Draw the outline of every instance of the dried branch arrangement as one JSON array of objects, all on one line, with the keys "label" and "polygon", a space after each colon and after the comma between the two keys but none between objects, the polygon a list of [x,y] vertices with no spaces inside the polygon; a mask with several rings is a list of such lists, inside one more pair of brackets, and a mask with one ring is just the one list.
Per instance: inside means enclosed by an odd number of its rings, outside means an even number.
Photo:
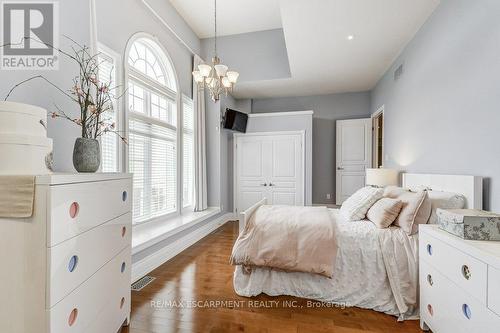
[{"label": "dried branch arrangement", "polygon": [[81,128],[81,137],[95,139],[106,133],[111,132],[117,135],[126,143],[126,138],[121,135],[116,129],[116,125],[111,116],[114,108],[114,103],[123,96],[117,96],[116,92],[119,91],[120,86],[113,86],[113,80],[112,76],[103,80],[99,80],[99,73],[102,63],[99,59],[99,54],[91,54],[90,50],[87,46],[83,46],[70,39],[77,46],[72,48],[72,54],[44,43],[45,45],[58,51],[65,56],[71,59],[77,63],[80,72],[73,79],[73,86],[67,91],[62,89],[42,75],[36,75],[20,82],[11,89],[4,100],[7,100],[15,89],[24,84],[32,80],[41,79],[65,95],[78,105],[80,110],[80,117],[74,119],[56,105],[57,110],[51,113],[51,118],[61,118],[72,122]]}]

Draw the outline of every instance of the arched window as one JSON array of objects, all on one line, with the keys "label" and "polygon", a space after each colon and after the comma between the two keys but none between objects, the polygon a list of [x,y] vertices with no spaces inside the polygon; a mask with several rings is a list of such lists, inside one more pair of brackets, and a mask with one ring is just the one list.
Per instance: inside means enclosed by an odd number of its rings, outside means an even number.
[{"label": "arched window", "polygon": [[129,134],[128,155],[129,171],[134,174],[133,185],[134,196],[133,209],[133,215],[134,223],[139,223],[174,213],[179,212],[180,202],[178,192],[178,181],[182,176],[178,175],[178,119],[180,99],[178,95],[176,74],[166,53],[152,38],[141,37],[133,40],[128,48],[127,61],[128,130]]},{"label": "arched window", "polygon": [[172,66],[161,49],[156,43],[149,39],[143,38],[136,40],[132,45],[128,55],[128,64],[135,70],[160,84],[169,88],[173,91],[177,91],[174,73]]}]

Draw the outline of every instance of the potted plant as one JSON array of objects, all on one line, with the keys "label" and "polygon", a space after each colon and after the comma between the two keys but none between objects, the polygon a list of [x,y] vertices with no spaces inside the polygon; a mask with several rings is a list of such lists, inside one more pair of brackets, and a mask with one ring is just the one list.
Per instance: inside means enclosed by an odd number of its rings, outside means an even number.
[{"label": "potted plant", "polygon": [[109,132],[116,133],[126,144],[126,139],[119,134],[110,115],[113,110],[113,102],[116,98],[113,92],[119,87],[112,87],[112,77],[108,78],[104,81],[99,81],[99,68],[100,64],[98,55],[91,54],[88,47],[79,45],[73,41],[79,48],[73,48],[73,55],[58,49],[63,54],[74,60],[78,64],[79,70],[78,75],[74,78],[72,87],[69,91],[65,91],[41,75],[34,76],[15,85],[9,92],[5,99],[6,101],[15,88],[29,81],[36,79],[42,79],[58,90],[77,104],[81,115],[75,119],[56,106],[57,111],[51,113],[51,118],[61,118],[72,122],[81,128],[81,136],[75,140],[73,154],[73,165],[78,172],[96,172],[99,168],[101,160],[100,144],[98,138],[104,134]]}]

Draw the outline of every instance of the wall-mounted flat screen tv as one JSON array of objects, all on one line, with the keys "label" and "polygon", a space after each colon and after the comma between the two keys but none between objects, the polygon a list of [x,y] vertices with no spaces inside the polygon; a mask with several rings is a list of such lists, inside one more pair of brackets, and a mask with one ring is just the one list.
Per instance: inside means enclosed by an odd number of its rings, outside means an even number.
[{"label": "wall-mounted flat screen tv", "polygon": [[247,124],[248,120],[248,115],[242,112],[227,108],[226,111],[224,121],[224,128],[236,131],[245,133],[246,131]]}]

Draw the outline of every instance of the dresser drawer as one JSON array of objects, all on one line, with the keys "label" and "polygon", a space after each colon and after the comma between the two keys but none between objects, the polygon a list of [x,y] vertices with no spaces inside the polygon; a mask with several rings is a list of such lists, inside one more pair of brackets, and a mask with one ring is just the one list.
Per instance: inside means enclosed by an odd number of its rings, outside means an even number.
[{"label": "dresser drawer", "polygon": [[[49,332],[60,333],[99,333],[116,332],[127,317],[130,312],[130,246],[123,250],[123,251],[88,280],[48,311]],[[121,268],[125,263],[123,273]]]},{"label": "dresser drawer", "polygon": [[492,312],[483,304],[474,297],[463,291],[459,286],[455,284],[427,263],[421,262],[420,268],[421,272],[420,277],[421,299],[421,315],[424,320],[435,333],[444,333],[449,332],[456,333],[460,332],[467,333],[474,332],[489,333],[498,332],[498,327],[500,327],[500,318]]},{"label": "dresser drawer", "polygon": [[491,266],[488,266],[488,305],[489,309],[495,313],[500,316],[500,270],[495,268]]},{"label": "dresser drawer", "polygon": [[451,282],[448,280],[430,265],[424,261],[420,261],[420,282],[420,317],[435,333],[458,332],[458,328],[455,324],[454,319],[449,309],[448,296],[452,289],[451,286]]},{"label": "dresser drawer", "polygon": [[63,298],[80,285],[125,248],[131,245],[131,213],[127,213],[106,223],[61,243],[47,250],[48,270],[49,274],[47,282],[47,308],[51,308]]},{"label": "dresser drawer", "polygon": [[81,183],[50,186],[49,190],[48,211],[48,221],[47,246],[51,247],[73,237],[104,223],[112,219],[131,211],[131,179],[122,179],[109,181]]},{"label": "dresser drawer", "polygon": [[424,232],[420,234],[419,259],[428,263],[449,279],[454,282],[462,289],[466,292],[476,297],[482,304],[486,305],[486,296],[487,291],[485,287],[487,283],[487,265],[483,262],[466,254],[442,241],[438,240]]}]

